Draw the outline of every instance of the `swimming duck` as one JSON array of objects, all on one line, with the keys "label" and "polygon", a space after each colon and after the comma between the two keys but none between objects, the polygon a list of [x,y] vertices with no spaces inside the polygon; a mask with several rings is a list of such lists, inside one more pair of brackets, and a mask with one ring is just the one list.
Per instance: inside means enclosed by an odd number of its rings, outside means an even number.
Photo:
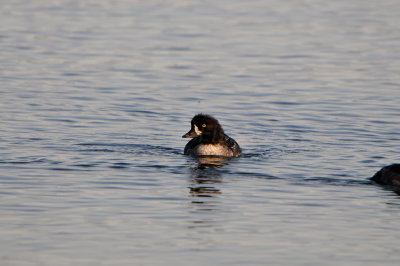
[{"label": "swimming duck", "polygon": [[400,186],[400,164],[393,164],[384,167],[375,174],[371,179],[372,180],[379,184],[386,185],[396,186]]},{"label": "swimming duck", "polygon": [[192,138],[186,145],[184,149],[184,155],[201,156],[214,156],[233,157],[237,157],[241,155],[241,149],[237,142],[232,138],[225,134],[219,122],[212,116],[204,114],[196,114],[191,121],[191,130],[182,136],[182,138]]}]

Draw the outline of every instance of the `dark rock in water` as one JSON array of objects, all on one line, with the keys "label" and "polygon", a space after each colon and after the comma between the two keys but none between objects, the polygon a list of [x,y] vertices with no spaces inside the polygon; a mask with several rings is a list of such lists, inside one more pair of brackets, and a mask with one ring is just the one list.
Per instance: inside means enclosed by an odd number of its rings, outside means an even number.
[{"label": "dark rock in water", "polygon": [[372,180],[379,184],[386,185],[396,186],[400,186],[400,164],[394,164],[384,167],[375,174],[371,179]]}]

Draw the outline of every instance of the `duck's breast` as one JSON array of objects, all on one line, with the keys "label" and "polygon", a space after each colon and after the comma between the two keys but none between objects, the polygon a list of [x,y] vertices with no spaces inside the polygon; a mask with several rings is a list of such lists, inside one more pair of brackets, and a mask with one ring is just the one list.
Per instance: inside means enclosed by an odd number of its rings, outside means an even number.
[{"label": "duck's breast", "polygon": [[200,144],[202,145],[198,145],[194,150],[194,154],[198,156],[233,156],[233,152],[226,146],[219,144]]}]

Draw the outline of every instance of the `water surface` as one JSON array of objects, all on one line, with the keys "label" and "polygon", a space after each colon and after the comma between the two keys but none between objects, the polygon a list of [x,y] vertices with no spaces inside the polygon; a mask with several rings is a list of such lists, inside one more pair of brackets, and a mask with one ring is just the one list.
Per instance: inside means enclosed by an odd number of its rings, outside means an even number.
[{"label": "water surface", "polygon": [[[219,265],[397,265],[400,258],[400,197],[392,190],[371,184],[368,180],[382,166],[399,161],[400,65],[400,7],[396,1],[222,1],[30,1],[3,1],[0,11],[0,144],[0,265]],[[180,138],[189,129],[191,117],[199,111],[215,115],[229,135],[239,141],[244,153],[242,157],[222,162],[204,162],[182,155],[187,140]]]}]

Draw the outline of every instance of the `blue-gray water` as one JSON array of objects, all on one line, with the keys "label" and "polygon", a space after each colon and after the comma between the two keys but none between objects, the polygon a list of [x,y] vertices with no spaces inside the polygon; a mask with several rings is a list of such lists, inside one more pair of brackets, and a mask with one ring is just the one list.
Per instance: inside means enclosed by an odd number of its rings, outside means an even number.
[{"label": "blue-gray water", "polygon": [[[0,265],[398,265],[400,258],[400,197],[392,191],[370,183],[367,179],[384,165],[400,161],[400,6],[398,1],[339,0],[259,1],[145,1],[3,0],[0,11]],[[189,130],[191,117],[199,111],[215,115],[229,135],[237,140],[243,148],[244,156],[211,168],[181,153],[187,140],[180,137]]]}]

